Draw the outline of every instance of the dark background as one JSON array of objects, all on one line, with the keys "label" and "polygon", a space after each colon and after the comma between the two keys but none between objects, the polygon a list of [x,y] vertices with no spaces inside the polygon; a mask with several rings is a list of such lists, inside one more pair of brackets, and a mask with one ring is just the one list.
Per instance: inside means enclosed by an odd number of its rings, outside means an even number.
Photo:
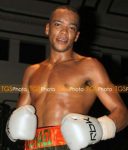
[{"label": "dark background", "polygon": [[[81,24],[80,29],[81,33],[78,42],[74,46],[74,50],[81,55],[95,57],[104,65],[112,81],[116,85],[125,85],[127,88],[128,80],[128,71],[127,67],[128,63],[128,1],[126,0],[61,0],[63,1],[55,0],[35,0],[27,2],[23,0],[22,2],[18,2],[15,0],[12,3],[7,0],[0,0],[0,65],[2,61],[11,64],[10,57],[10,49],[14,48],[14,56],[17,55],[16,59],[13,63],[13,65],[28,65],[32,64],[37,63],[43,60],[47,57],[49,53],[48,48],[48,40],[44,33],[45,25],[49,18],[50,13],[56,6],[65,5],[69,5],[75,8],[77,8],[81,18]],[[17,141],[16,143],[12,143],[7,137],[5,133],[5,128],[6,122],[9,116],[15,107],[11,107],[8,102],[13,103],[18,99],[6,99],[6,95],[5,98],[1,97],[0,110],[0,150],[19,150],[23,149],[23,141]],[[128,150],[128,128],[126,128],[117,134],[115,138],[106,141],[102,141],[92,146],[96,150]],[[108,113],[107,111],[97,99],[95,103],[89,114],[97,117]],[[128,91],[120,93],[123,100],[128,108]],[[15,47],[15,43],[11,45],[12,47],[10,48],[10,41],[15,41],[17,42],[18,48]],[[0,69],[6,72],[7,67]],[[23,69],[22,72],[23,75]]]}]

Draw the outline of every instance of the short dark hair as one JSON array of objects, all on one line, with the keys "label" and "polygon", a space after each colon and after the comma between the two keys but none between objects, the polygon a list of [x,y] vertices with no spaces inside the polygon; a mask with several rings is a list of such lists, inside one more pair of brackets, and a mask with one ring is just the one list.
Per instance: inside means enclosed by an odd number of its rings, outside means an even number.
[{"label": "short dark hair", "polygon": [[66,5],[62,5],[57,7],[52,11],[52,12],[50,16],[49,20],[51,20],[54,13],[57,9],[66,9],[70,11],[71,11],[77,15],[78,19],[78,28],[79,30],[80,22],[80,17],[78,12],[77,9],[74,8]]}]

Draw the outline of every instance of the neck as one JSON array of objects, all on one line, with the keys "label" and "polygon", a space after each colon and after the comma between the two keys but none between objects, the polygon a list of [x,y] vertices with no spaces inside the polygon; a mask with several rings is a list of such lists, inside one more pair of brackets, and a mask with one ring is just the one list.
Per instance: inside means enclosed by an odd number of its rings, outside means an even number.
[{"label": "neck", "polygon": [[75,58],[74,57],[75,53],[73,51],[69,51],[61,52],[51,51],[51,52],[50,56],[48,60],[49,60],[49,62],[54,64],[55,63],[59,63],[65,61],[67,61]]}]

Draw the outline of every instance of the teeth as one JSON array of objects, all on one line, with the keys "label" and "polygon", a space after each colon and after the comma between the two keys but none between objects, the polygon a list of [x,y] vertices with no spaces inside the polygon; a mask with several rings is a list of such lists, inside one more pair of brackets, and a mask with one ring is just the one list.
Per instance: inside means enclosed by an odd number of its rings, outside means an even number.
[{"label": "teeth", "polygon": [[66,38],[60,38],[57,40],[64,42],[68,41],[67,40]]}]

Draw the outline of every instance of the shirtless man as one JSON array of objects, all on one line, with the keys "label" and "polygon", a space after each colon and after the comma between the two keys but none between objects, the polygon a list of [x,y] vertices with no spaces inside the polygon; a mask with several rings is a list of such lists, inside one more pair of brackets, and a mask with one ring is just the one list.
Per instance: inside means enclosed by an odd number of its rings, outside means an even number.
[{"label": "shirtless man", "polygon": [[[49,58],[39,64],[33,65],[27,68],[23,80],[23,87],[30,90],[22,92],[19,100],[17,106],[16,113],[18,112],[18,108],[31,105],[35,107],[37,119],[37,131],[34,140],[26,141],[25,150],[42,149],[46,147],[57,147],[61,149],[66,148],[66,143],[70,144],[69,145],[70,149],[74,150],[78,150],[85,147],[86,148],[89,144],[93,144],[99,141],[99,140],[112,138],[116,135],[114,134],[127,126],[128,122],[128,113],[127,109],[118,93],[115,91],[111,91],[97,90],[101,88],[111,87],[113,90],[113,86],[103,66],[96,59],[88,57],[84,57],[79,55],[73,51],[73,45],[77,40],[79,36],[79,17],[77,13],[70,8],[66,7],[60,7],[54,10],[46,27],[45,33],[49,37],[50,45],[50,50],[51,52]],[[104,116],[97,119],[89,118],[85,115],[87,115],[97,96],[101,102],[110,112],[108,116]],[[89,132],[88,130],[90,129],[87,123],[88,118],[96,131],[95,138],[99,138],[94,143],[89,141],[91,140],[86,137],[88,133],[81,135],[80,142],[77,138],[79,146],[82,138],[89,142],[85,145],[78,148],[77,147],[77,141],[70,141],[70,139],[74,140],[79,134],[77,129],[83,132]],[[82,123],[78,124],[76,123],[77,128],[73,131],[70,130],[74,127],[71,119],[75,119],[79,122],[79,120],[84,120],[85,127],[83,127]],[[93,87],[92,91],[84,90],[88,87]],[[62,127],[63,137],[60,130],[60,128],[62,122]],[[76,91],[76,89],[85,89],[81,91]],[[17,137],[17,139],[23,139],[18,137]],[[75,146],[72,145],[73,142]],[[73,135],[74,137],[69,136]]]}]

